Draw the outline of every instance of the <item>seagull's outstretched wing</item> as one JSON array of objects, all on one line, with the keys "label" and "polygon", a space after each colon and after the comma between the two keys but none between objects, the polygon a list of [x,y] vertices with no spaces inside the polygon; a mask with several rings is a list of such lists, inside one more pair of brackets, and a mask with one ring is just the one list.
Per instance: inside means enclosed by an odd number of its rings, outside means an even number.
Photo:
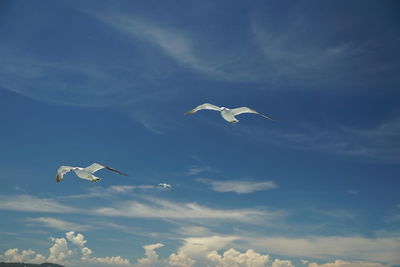
[{"label": "seagull's outstretched wing", "polygon": [[200,110],[205,109],[212,110],[221,111],[221,107],[216,106],[212,104],[207,103],[203,103],[205,104],[200,105],[193,109],[188,111],[189,112],[184,113],[184,115],[189,115],[194,113]]},{"label": "seagull's outstretched wing", "polygon": [[69,172],[73,169],[74,169],[74,167],[68,166],[62,166],[57,170],[56,181],[56,182],[60,182],[63,178],[64,175]]},{"label": "seagull's outstretched wing", "polygon": [[122,175],[127,176],[127,174],[125,174],[117,170],[107,166],[100,164],[96,163],[94,163],[84,169],[92,173],[93,173],[101,169],[105,168],[109,170],[113,171]]},{"label": "seagull's outstretched wing", "polygon": [[240,108],[236,108],[231,110],[235,116],[243,113],[252,113],[260,115],[270,120],[274,121],[273,119],[269,117],[254,110],[247,107],[238,107]]}]

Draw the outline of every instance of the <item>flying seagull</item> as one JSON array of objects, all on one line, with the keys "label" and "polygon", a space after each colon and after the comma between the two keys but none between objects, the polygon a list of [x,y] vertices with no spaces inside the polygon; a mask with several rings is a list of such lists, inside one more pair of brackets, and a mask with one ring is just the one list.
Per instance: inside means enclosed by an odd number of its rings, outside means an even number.
[{"label": "flying seagull", "polygon": [[119,173],[119,174],[127,176],[127,175],[115,169],[111,168],[107,166],[96,163],[94,163],[89,166],[85,168],[78,167],[64,166],[59,167],[59,168],[57,172],[56,181],[59,182],[63,179],[63,176],[67,173],[71,171],[74,171],[76,175],[80,178],[92,181],[93,182],[97,182],[102,179],[93,175],[93,173],[101,169],[105,168],[112,171]]},{"label": "flying seagull", "polygon": [[203,103],[205,104],[200,105],[193,109],[185,113],[185,115],[189,115],[194,113],[200,110],[206,109],[219,111],[221,112],[221,116],[227,121],[233,124],[239,122],[239,120],[237,120],[235,116],[244,113],[254,113],[262,116],[270,120],[274,120],[273,119],[247,107],[242,107],[231,109],[224,107],[219,107],[212,104],[207,103]]},{"label": "flying seagull", "polygon": [[172,185],[165,183],[160,183],[159,182],[158,187],[165,189],[171,189],[169,190],[174,191],[174,188],[173,190]]}]

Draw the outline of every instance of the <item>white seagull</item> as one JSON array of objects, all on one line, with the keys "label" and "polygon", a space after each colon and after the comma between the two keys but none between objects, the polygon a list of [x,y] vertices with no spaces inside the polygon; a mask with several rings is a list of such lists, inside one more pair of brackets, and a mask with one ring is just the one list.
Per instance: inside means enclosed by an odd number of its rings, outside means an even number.
[{"label": "white seagull", "polygon": [[231,109],[224,107],[219,107],[212,104],[207,103],[203,103],[205,104],[200,105],[193,109],[185,113],[185,115],[189,115],[201,110],[205,109],[212,110],[220,111],[221,112],[221,116],[227,121],[233,124],[239,122],[239,120],[237,120],[235,116],[244,113],[254,113],[263,116],[263,117],[273,121],[273,119],[247,107],[242,107]]},{"label": "white seagull", "polygon": [[119,174],[127,176],[127,175],[115,169],[111,168],[107,166],[96,163],[94,163],[89,166],[85,168],[78,167],[64,166],[59,167],[56,177],[56,181],[59,182],[63,179],[63,176],[67,173],[71,171],[74,171],[76,175],[80,178],[92,181],[93,182],[97,182],[102,179],[93,175],[93,173],[101,169],[105,168],[112,171],[119,173]]},{"label": "white seagull", "polygon": [[173,190],[172,185],[165,183],[160,183],[159,182],[158,187],[165,189],[171,189],[169,190],[174,191],[174,188]]}]

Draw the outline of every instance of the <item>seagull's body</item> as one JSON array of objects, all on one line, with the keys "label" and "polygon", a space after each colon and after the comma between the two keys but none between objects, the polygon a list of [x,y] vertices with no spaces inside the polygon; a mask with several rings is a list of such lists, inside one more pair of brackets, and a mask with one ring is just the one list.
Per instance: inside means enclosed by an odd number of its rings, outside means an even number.
[{"label": "seagull's body", "polygon": [[71,171],[74,171],[76,175],[80,178],[88,180],[93,182],[97,182],[102,179],[92,174],[101,169],[105,168],[109,170],[113,171],[126,176],[126,174],[114,169],[107,166],[96,163],[94,163],[89,166],[85,168],[78,167],[64,166],[59,167],[59,168],[57,172],[56,181],[59,182],[63,179],[63,176],[67,173]]},{"label": "seagull's body", "polygon": [[211,104],[207,103],[203,103],[205,104],[200,105],[193,109],[185,113],[185,115],[189,115],[201,110],[205,109],[218,111],[220,112],[222,117],[227,121],[231,123],[236,123],[240,121],[234,116],[244,113],[252,113],[260,115],[270,120],[274,120],[273,119],[247,107],[242,107],[231,109],[225,107],[221,107]]},{"label": "seagull's body", "polygon": [[173,191],[175,190],[173,189],[171,184],[164,183],[160,183],[159,182],[158,187],[165,189],[169,189]]}]

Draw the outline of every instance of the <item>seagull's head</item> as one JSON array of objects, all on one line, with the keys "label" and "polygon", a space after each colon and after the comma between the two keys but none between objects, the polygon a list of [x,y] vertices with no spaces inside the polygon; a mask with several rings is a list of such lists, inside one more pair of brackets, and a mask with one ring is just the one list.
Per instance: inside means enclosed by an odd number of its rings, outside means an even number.
[{"label": "seagull's head", "polygon": [[236,119],[229,122],[232,124],[234,124],[240,121]]}]

